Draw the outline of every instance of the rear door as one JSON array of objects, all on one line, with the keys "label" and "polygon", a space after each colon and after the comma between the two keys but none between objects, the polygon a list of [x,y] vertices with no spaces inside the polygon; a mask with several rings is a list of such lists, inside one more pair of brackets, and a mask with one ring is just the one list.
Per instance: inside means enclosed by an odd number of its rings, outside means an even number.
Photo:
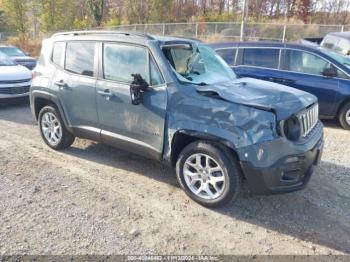
[{"label": "rear door", "polygon": [[[87,129],[98,126],[98,122],[95,97],[95,91],[96,79],[94,75],[96,44],[95,42],[76,41],[72,42],[68,42],[65,44],[65,61],[57,69],[55,75],[53,84],[57,91],[65,113],[71,126],[78,129]],[[55,59],[55,45],[54,47],[53,59]],[[61,48],[62,48],[62,43],[61,46],[56,46]]]},{"label": "rear door", "polygon": [[285,84],[298,89],[314,94],[318,99],[320,107],[320,115],[325,116],[333,116],[336,110],[335,101],[337,93],[339,90],[339,79],[336,77],[323,76],[326,69],[332,69],[337,73],[337,69],[329,62],[323,58],[315,54],[303,50],[287,49],[286,48],[284,56],[283,69],[285,70],[280,77],[285,79]]},{"label": "rear door", "polygon": [[[166,86],[159,69],[147,47],[137,45],[118,43],[104,43],[100,49],[100,57],[102,63],[100,69],[101,73],[97,82],[96,96],[100,128],[102,129],[101,134],[102,140],[107,143],[153,158],[160,158],[163,151],[164,129],[166,113],[167,97]],[[143,103],[136,105],[131,104],[130,91],[130,85],[133,79],[132,74],[139,74],[149,83],[150,87],[149,91],[143,93]]]},{"label": "rear door", "polygon": [[280,59],[281,49],[273,47],[274,48],[265,47],[267,48],[257,47],[240,47],[238,52],[236,61],[236,65],[234,69],[235,73],[240,77],[250,77],[268,81],[275,81],[279,74],[278,70],[280,66]]}]

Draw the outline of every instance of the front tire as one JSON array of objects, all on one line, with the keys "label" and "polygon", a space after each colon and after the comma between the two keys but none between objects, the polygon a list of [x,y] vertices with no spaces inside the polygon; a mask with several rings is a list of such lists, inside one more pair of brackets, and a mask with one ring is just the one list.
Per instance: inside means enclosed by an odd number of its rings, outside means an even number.
[{"label": "front tire", "polygon": [[74,143],[75,137],[67,130],[63,121],[57,109],[53,105],[49,105],[44,107],[40,110],[38,119],[39,123],[40,132],[43,139],[48,146],[56,150],[60,150],[65,149],[69,147]]},{"label": "front tire", "polygon": [[339,116],[338,116],[340,124],[344,129],[349,130],[350,130],[350,102],[348,102],[340,109]]},{"label": "front tire", "polygon": [[205,141],[196,141],[186,146],[179,155],[176,165],[176,171],[177,179],[181,187],[190,198],[202,205],[211,208],[215,208],[223,206],[237,198],[240,190],[240,181],[241,175],[237,161],[231,153],[225,148],[219,144]]}]

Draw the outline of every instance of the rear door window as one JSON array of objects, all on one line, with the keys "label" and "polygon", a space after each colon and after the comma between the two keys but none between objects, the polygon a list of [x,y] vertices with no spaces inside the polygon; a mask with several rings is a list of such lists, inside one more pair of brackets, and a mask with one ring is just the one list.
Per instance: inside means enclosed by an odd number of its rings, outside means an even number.
[{"label": "rear door window", "polygon": [[222,49],[218,49],[217,48],[216,53],[222,57],[229,66],[234,66],[235,57],[236,53],[236,48],[226,48]]},{"label": "rear door window", "polygon": [[70,72],[86,76],[93,76],[94,61],[95,47],[95,43],[91,42],[68,42],[66,49],[66,56],[65,69]]},{"label": "rear door window", "polygon": [[279,61],[280,49],[264,48],[244,48],[243,50],[242,65],[268,68],[277,69],[279,66]]}]

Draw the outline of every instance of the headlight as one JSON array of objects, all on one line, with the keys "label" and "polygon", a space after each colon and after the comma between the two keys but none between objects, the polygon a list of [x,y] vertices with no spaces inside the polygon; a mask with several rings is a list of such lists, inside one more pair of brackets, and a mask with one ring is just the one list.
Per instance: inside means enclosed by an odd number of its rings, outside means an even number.
[{"label": "headlight", "polygon": [[281,124],[280,129],[283,136],[292,141],[296,141],[300,139],[301,135],[301,129],[300,122],[297,117],[293,116],[285,120],[281,121]]}]

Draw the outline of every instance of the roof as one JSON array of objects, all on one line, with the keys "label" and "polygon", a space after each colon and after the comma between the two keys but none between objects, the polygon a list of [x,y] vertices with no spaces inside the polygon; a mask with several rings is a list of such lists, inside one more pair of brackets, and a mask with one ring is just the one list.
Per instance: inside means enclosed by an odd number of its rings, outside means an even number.
[{"label": "roof", "polygon": [[146,44],[149,41],[159,41],[163,43],[176,42],[189,42],[196,41],[193,39],[180,37],[162,36],[152,35],[144,33],[128,31],[90,31],[74,31],[57,33],[52,36],[52,39],[77,40],[83,40],[106,41],[118,41],[132,43]]},{"label": "roof", "polygon": [[208,45],[215,49],[216,49],[232,47],[261,47],[274,48],[272,47],[279,48],[296,48],[302,50],[315,52],[315,51],[319,52],[318,47],[313,46],[309,45],[305,45],[297,43],[290,43],[278,42],[264,41],[261,41],[257,42],[234,42],[214,43]]}]

